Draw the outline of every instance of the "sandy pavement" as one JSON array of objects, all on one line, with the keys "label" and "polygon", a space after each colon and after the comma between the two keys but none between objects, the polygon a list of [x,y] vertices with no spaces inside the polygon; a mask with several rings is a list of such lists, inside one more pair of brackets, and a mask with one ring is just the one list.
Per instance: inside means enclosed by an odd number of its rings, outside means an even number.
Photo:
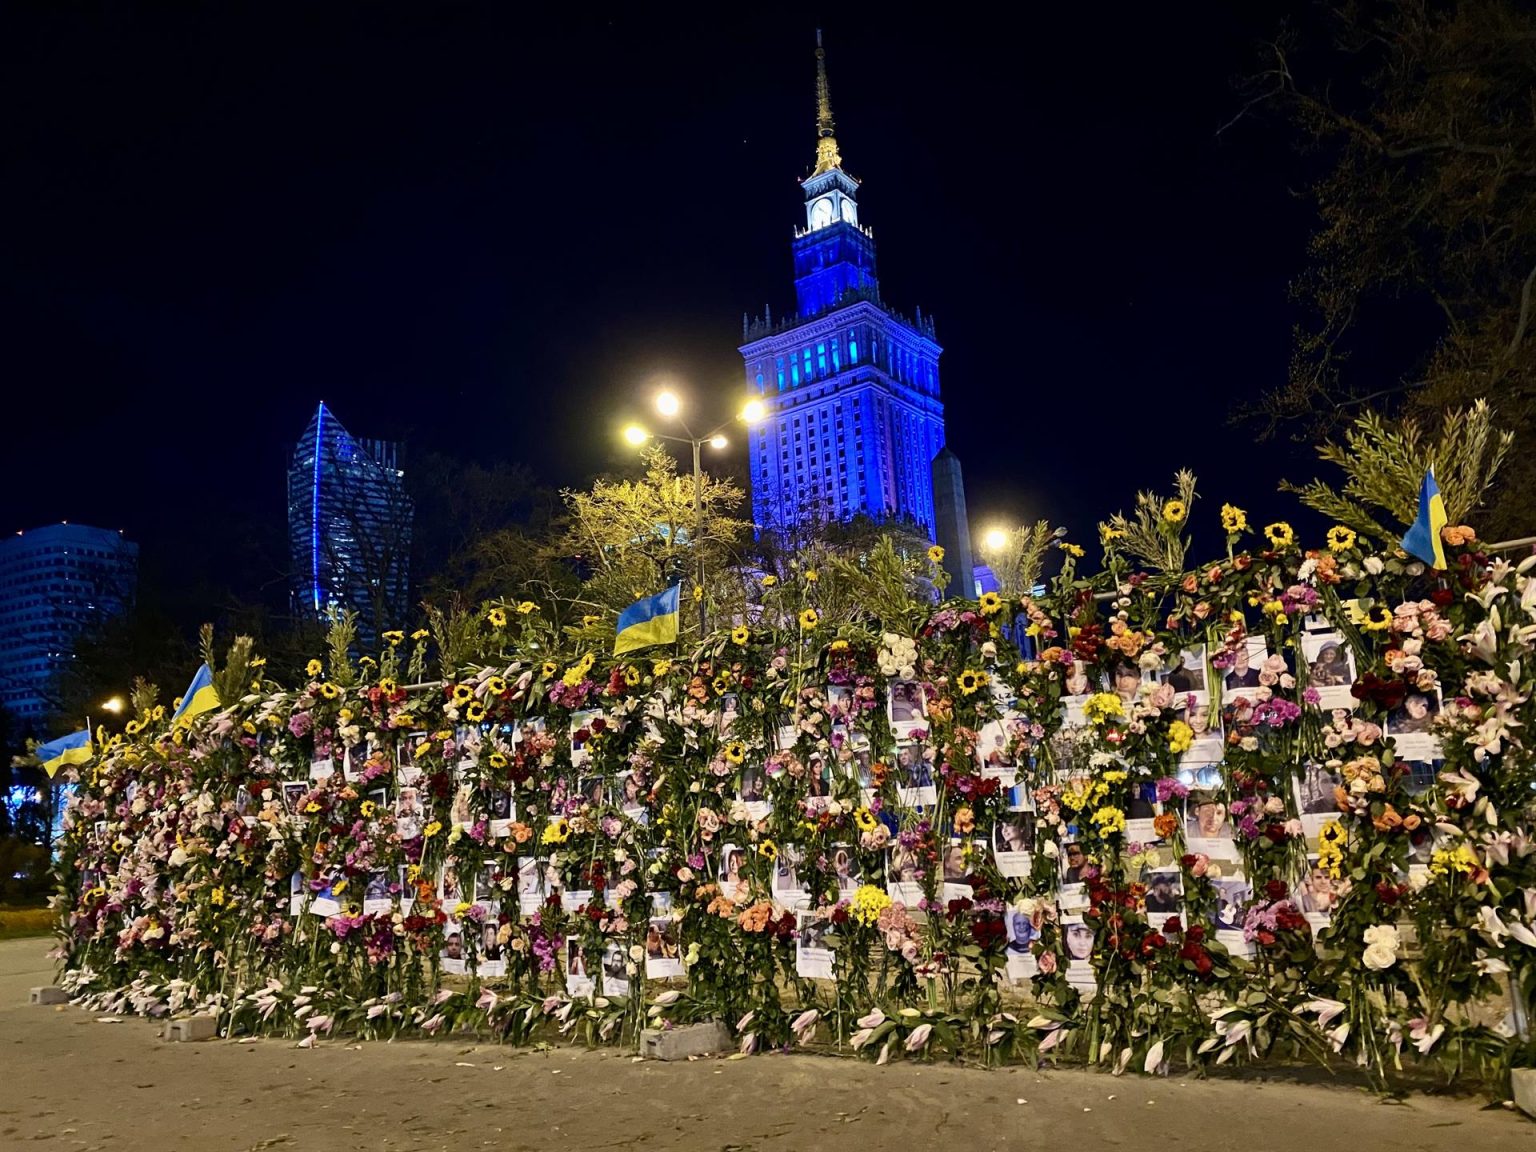
[{"label": "sandy pavement", "polygon": [[936,1148],[1087,1152],[1098,1148],[1363,1152],[1372,1149],[1536,1150],[1536,1126],[1510,1111],[1487,1108],[1481,1100],[1414,1095],[1405,1103],[1383,1102],[1357,1088],[1278,1081],[1118,1078],[1080,1071],[981,1070],[906,1063],[882,1069],[854,1060],[781,1055],[675,1064],[636,1063],[626,1054],[570,1048],[533,1052],[450,1041],[352,1045],[333,1040],[307,1051],[283,1041],[173,1045],[158,1039],[159,1024],[132,1018],[108,1024],[76,1008],[29,1007],[26,989],[53,979],[44,940],[0,942],[0,1148],[317,1152],[334,1149],[507,1149],[673,1149],[706,1152],[877,1148],[905,1152]]}]

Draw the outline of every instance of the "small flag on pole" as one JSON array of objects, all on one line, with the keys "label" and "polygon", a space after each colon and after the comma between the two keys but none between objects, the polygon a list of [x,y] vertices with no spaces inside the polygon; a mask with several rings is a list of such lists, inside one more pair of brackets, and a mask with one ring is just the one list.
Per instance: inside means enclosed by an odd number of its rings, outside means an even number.
[{"label": "small flag on pole", "polygon": [[658,594],[639,601],[623,611],[618,620],[614,656],[649,646],[676,642],[678,635],[679,621],[680,585],[676,585]]},{"label": "small flag on pole", "polygon": [[1426,473],[1421,486],[1418,517],[1400,542],[1403,549],[1412,556],[1437,569],[1446,568],[1441,532],[1448,522],[1443,500],[1431,467]]},{"label": "small flag on pole", "polygon": [[89,730],[81,730],[38,746],[34,752],[51,779],[62,766],[87,763],[94,754]]},{"label": "small flag on pole", "polygon": [[187,725],[196,716],[219,707],[220,702],[212,682],[212,672],[205,662],[200,667],[182,698],[181,703],[172,716],[172,725],[173,729]]}]

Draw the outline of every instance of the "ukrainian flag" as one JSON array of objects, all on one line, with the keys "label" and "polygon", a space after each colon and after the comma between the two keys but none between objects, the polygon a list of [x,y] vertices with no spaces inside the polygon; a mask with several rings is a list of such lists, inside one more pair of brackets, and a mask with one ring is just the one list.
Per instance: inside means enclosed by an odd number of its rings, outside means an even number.
[{"label": "ukrainian flag", "polygon": [[196,716],[219,707],[221,703],[214,688],[210,669],[205,662],[200,667],[182,698],[182,702],[172,716],[172,725],[173,729],[187,725]]},{"label": "ukrainian flag", "polygon": [[94,753],[89,730],[82,730],[37,746],[34,752],[51,779],[62,766],[83,764],[89,761]]},{"label": "ukrainian flag", "polygon": [[618,617],[614,656],[653,645],[675,642],[678,638],[679,624],[680,585],[676,585],[659,594],[639,601],[628,608]]},{"label": "ukrainian flag", "polygon": [[1431,467],[1426,473],[1420,489],[1418,517],[1401,541],[1401,545],[1407,553],[1436,569],[1446,569],[1446,564],[1441,533],[1448,521],[1442,497]]}]

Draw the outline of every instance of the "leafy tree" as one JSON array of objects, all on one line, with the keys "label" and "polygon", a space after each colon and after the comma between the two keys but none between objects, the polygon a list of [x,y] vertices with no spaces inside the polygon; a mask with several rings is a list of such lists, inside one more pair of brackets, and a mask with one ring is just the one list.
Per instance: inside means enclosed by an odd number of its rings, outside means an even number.
[{"label": "leafy tree", "polygon": [[[1328,10],[1321,36],[1312,41],[1290,29],[1267,49],[1267,65],[1248,82],[1245,110],[1281,108],[1322,168],[1309,193],[1319,215],[1305,269],[1293,289],[1308,318],[1296,328],[1289,379],[1243,415],[1258,418],[1268,432],[1287,427],[1300,438],[1319,439],[1367,408],[1402,407],[1433,434],[1447,409],[1463,409],[1488,396],[1521,440],[1536,440],[1536,109],[1536,11],[1516,0],[1358,0]],[[1519,534],[1536,524],[1536,452],[1511,456],[1481,527],[1486,535]],[[1381,375],[1384,357],[1406,365],[1396,379]]]}]

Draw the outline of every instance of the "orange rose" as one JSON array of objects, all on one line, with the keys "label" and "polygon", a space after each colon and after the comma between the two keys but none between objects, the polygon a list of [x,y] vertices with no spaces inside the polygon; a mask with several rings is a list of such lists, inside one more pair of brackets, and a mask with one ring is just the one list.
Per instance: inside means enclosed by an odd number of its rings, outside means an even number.
[{"label": "orange rose", "polygon": [[1159,839],[1169,839],[1179,827],[1179,820],[1177,816],[1171,813],[1163,813],[1154,817],[1153,824],[1154,831]]},{"label": "orange rose", "polygon": [[974,812],[968,807],[960,807],[955,811],[953,819],[956,832],[963,835],[967,835],[974,831],[975,825]]},{"label": "orange rose", "polygon": [[1402,825],[1405,830],[1411,832],[1418,829],[1421,825],[1422,821],[1420,816],[1415,813],[1411,813],[1402,818]]},{"label": "orange rose", "polygon": [[1393,830],[1403,823],[1402,818],[1391,805],[1387,805],[1381,814],[1373,818],[1373,825],[1378,831],[1385,832]]}]

